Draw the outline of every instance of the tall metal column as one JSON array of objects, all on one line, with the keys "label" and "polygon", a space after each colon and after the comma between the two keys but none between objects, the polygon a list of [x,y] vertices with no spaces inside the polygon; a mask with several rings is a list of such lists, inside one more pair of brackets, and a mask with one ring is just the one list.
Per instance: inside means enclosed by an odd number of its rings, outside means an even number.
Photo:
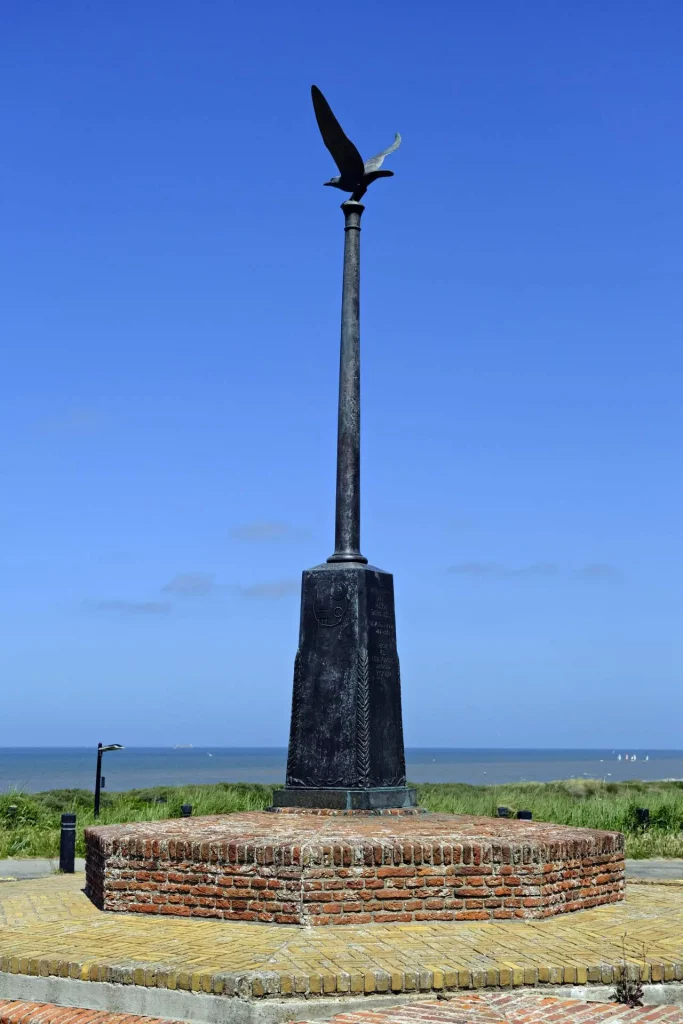
[{"label": "tall metal column", "polygon": [[345,220],[345,234],[342,299],[338,419],[336,498],[335,539],[335,551],[326,561],[331,562],[343,562],[368,563],[360,551],[360,328],[359,324],[360,278],[360,245],[361,217],[365,207],[360,202],[349,200],[341,205]]}]

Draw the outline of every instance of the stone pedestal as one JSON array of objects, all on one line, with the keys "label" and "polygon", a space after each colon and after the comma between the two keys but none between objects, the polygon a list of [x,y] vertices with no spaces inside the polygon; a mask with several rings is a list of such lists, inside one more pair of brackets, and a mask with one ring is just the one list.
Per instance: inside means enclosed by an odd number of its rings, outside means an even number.
[{"label": "stone pedestal", "polygon": [[299,809],[304,810],[327,809],[351,811],[367,811],[378,812],[391,809],[417,809],[417,790],[406,786],[376,787],[366,789],[341,787],[337,788],[289,787],[273,792],[273,810]]},{"label": "stone pedestal", "polygon": [[303,572],[299,646],[295,664],[286,789],[276,792],[275,806],[286,806],[373,809],[410,807],[416,804],[416,791],[406,787],[399,663],[396,645],[393,576],[368,564],[329,562]]}]

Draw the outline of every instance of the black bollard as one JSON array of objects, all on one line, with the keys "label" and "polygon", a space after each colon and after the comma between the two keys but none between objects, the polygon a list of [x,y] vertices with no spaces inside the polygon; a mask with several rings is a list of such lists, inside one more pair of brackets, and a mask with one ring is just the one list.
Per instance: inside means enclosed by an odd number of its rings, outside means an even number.
[{"label": "black bollard", "polygon": [[188,804],[183,804],[181,808],[181,817],[190,817],[192,814],[192,805]]},{"label": "black bollard", "polygon": [[501,806],[497,808],[497,816],[500,818],[510,818],[510,811],[508,807]]},{"label": "black bollard", "polygon": [[532,820],[532,812],[528,810],[519,810],[517,813],[517,819],[526,820]]},{"label": "black bollard", "polygon": [[650,813],[648,808],[644,808],[638,807],[636,810],[636,817],[638,825],[644,828],[648,827],[650,823]]},{"label": "black bollard", "polygon": [[60,856],[60,870],[65,873],[75,873],[76,822],[76,815],[71,813],[66,813],[61,815]]}]

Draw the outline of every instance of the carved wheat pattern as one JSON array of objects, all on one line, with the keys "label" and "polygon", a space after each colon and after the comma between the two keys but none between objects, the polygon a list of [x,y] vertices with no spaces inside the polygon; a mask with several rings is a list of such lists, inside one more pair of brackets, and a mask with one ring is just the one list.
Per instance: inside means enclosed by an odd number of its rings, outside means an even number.
[{"label": "carved wheat pattern", "polygon": [[359,785],[366,788],[370,785],[370,703],[369,662],[367,650],[361,650],[358,655],[357,672],[356,715],[356,766]]},{"label": "carved wheat pattern", "polygon": [[397,657],[397,680],[398,684],[397,695],[397,713],[398,717],[397,726],[397,738],[399,746],[401,771],[395,784],[400,786],[406,784],[405,765],[405,754],[403,730],[402,705],[400,663]]},{"label": "carved wheat pattern", "polygon": [[287,763],[287,782],[291,781],[295,772],[296,762],[296,749],[301,732],[303,705],[301,680],[301,660],[300,653],[298,650],[295,658],[294,671],[290,734]]}]

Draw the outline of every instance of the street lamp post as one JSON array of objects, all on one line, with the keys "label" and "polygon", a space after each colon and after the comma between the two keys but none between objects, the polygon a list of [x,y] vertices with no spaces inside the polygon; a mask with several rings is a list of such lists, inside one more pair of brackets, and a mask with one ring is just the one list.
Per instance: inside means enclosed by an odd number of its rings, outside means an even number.
[{"label": "street lamp post", "polygon": [[124,749],[123,745],[115,744],[104,745],[98,742],[97,755],[97,768],[95,788],[94,809],[94,816],[98,818],[100,810],[100,795],[102,778],[101,774],[102,756],[104,752],[113,751]]}]

